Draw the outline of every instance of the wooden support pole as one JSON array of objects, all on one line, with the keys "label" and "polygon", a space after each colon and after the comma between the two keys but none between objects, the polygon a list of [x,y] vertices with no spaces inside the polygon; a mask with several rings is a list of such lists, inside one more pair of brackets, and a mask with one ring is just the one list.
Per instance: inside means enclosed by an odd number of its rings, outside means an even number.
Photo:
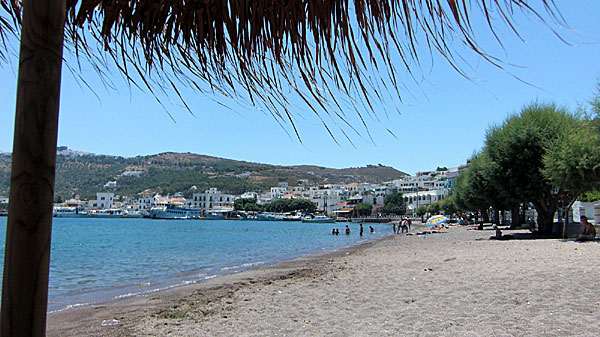
[{"label": "wooden support pole", "polygon": [[66,0],[24,0],[17,91],[16,111],[8,214],[0,322],[0,336],[45,336],[53,200],[62,58]]}]

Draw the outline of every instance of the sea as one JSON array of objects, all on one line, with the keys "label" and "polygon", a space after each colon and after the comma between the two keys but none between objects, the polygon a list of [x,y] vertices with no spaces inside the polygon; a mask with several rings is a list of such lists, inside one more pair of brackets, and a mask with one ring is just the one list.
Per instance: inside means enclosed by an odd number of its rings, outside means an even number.
[{"label": "sea", "polygon": [[[359,237],[359,223],[309,223],[282,221],[226,220],[165,220],[114,218],[53,218],[48,304],[49,312],[67,310],[76,307],[97,304],[117,299],[143,295],[183,285],[201,282],[225,274],[235,273],[252,268],[258,268],[307,255],[331,251],[378,239],[393,234],[392,229],[387,224],[364,224],[364,235]],[[0,264],[4,262],[7,217],[0,217]],[[351,235],[344,235],[345,224],[350,226]],[[339,236],[332,235],[332,228],[340,228]],[[369,226],[373,226],[374,232],[370,233]]]}]

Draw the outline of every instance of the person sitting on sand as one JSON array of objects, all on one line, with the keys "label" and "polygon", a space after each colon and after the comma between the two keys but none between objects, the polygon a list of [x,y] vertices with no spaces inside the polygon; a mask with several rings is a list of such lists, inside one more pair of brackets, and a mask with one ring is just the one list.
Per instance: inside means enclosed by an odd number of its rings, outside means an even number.
[{"label": "person sitting on sand", "polygon": [[495,236],[492,236],[488,239],[493,240],[509,240],[513,238],[513,236],[511,235],[503,235],[501,230],[500,230],[496,224],[495,223],[492,227],[495,231]]},{"label": "person sitting on sand", "polygon": [[576,238],[579,241],[585,241],[594,240],[596,236],[596,231],[594,226],[590,223],[588,221],[587,217],[584,215],[580,216],[581,222],[584,226],[584,230],[582,234],[578,234]]},{"label": "person sitting on sand", "polygon": [[496,238],[497,237],[502,237],[503,235],[501,230],[500,230],[496,224],[495,223],[492,227],[495,231]]}]

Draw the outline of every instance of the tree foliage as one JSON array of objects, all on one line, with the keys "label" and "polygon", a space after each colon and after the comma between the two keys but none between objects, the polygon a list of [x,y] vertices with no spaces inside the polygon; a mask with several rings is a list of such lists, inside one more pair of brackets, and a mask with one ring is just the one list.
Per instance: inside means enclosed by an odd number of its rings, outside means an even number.
[{"label": "tree foliage", "polygon": [[356,205],[354,209],[356,213],[357,216],[368,216],[372,214],[373,205],[369,203],[360,203]]},{"label": "tree foliage", "polygon": [[383,214],[396,214],[398,215],[405,214],[405,208],[403,196],[400,192],[394,192],[384,198],[384,206],[379,209],[379,212]]},{"label": "tree foliage", "polygon": [[449,195],[439,202],[443,214],[450,216],[458,211],[458,209],[455,203],[455,198],[453,195]]},{"label": "tree foliage", "polygon": [[506,119],[502,125],[492,127],[488,132],[483,150],[473,158],[463,173],[457,179],[454,190],[456,205],[460,208],[485,210],[491,205],[495,209],[515,209],[522,203],[532,202],[538,213],[538,224],[541,230],[548,234],[551,232],[558,200],[565,197],[567,189],[579,192],[590,189],[598,180],[598,163],[599,159],[597,137],[588,131],[593,129],[586,121],[553,104],[542,104],[534,103],[525,107],[521,112]]},{"label": "tree foliage", "polygon": [[257,212],[262,211],[262,206],[257,204],[257,199],[255,198],[239,198],[241,199],[236,199],[234,202],[234,209],[238,211],[252,211]]},{"label": "tree foliage", "polygon": [[303,199],[275,199],[268,204],[264,206],[264,210],[271,212],[287,212],[300,211],[306,213],[312,213],[316,211],[317,207],[315,203],[309,200]]},{"label": "tree foliage", "polygon": [[430,214],[435,215],[440,213],[441,209],[441,205],[439,201],[437,202],[431,203],[431,204],[427,206],[427,210]]},{"label": "tree foliage", "polygon": [[428,210],[427,206],[419,206],[416,210],[416,212],[417,216],[421,216],[421,217],[426,214]]}]

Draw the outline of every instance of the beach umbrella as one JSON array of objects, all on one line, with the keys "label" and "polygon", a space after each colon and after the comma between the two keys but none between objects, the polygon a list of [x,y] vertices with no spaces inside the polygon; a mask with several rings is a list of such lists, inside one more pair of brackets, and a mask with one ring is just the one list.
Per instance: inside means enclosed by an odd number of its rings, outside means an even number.
[{"label": "beach umbrella", "polygon": [[[485,53],[476,41],[470,18],[477,12],[486,21],[492,34],[498,39],[494,26],[501,24],[514,29],[512,18],[526,12],[542,20],[562,21],[553,1],[539,1],[538,11],[525,0],[448,1],[430,0],[245,0],[160,0],[101,1],[97,0],[0,0],[0,47],[0,61],[7,59],[6,40],[9,35],[20,37],[20,48],[15,121],[0,324],[0,336],[43,336],[45,332],[53,202],[56,165],[56,146],[64,43],[76,58],[87,58],[101,76],[116,68],[129,83],[145,88],[158,99],[156,93],[168,90],[191,112],[178,87],[185,87],[210,94],[216,93],[236,100],[243,98],[274,117],[281,124],[291,125],[295,134],[300,138],[293,121],[302,111],[292,110],[296,102],[288,99],[291,93],[320,119],[325,130],[333,137],[332,124],[347,127],[351,132],[361,134],[348,122],[347,111],[357,111],[361,126],[370,137],[365,120],[359,111],[363,109],[376,121],[374,104],[381,103],[387,112],[387,96],[398,95],[404,83],[395,69],[403,66],[408,72],[407,79],[414,80],[412,68],[419,65],[418,45],[439,53],[460,73],[462,57],[451,50],[458,45],[466,46],[492,64],[500,67],[499,60]],[[341,109],[341,103],[350,105],[350,109]],[[78,64],[70,69],[78,72]],[[341,133],[350,140],[344,129]]]},{"label": "beach umbrella", "polygon": [[430,217],[425,224],[425,225],[430,226],[439,225],[445,223],[449,220],[448,218],[442,215],[437,215]]}]

